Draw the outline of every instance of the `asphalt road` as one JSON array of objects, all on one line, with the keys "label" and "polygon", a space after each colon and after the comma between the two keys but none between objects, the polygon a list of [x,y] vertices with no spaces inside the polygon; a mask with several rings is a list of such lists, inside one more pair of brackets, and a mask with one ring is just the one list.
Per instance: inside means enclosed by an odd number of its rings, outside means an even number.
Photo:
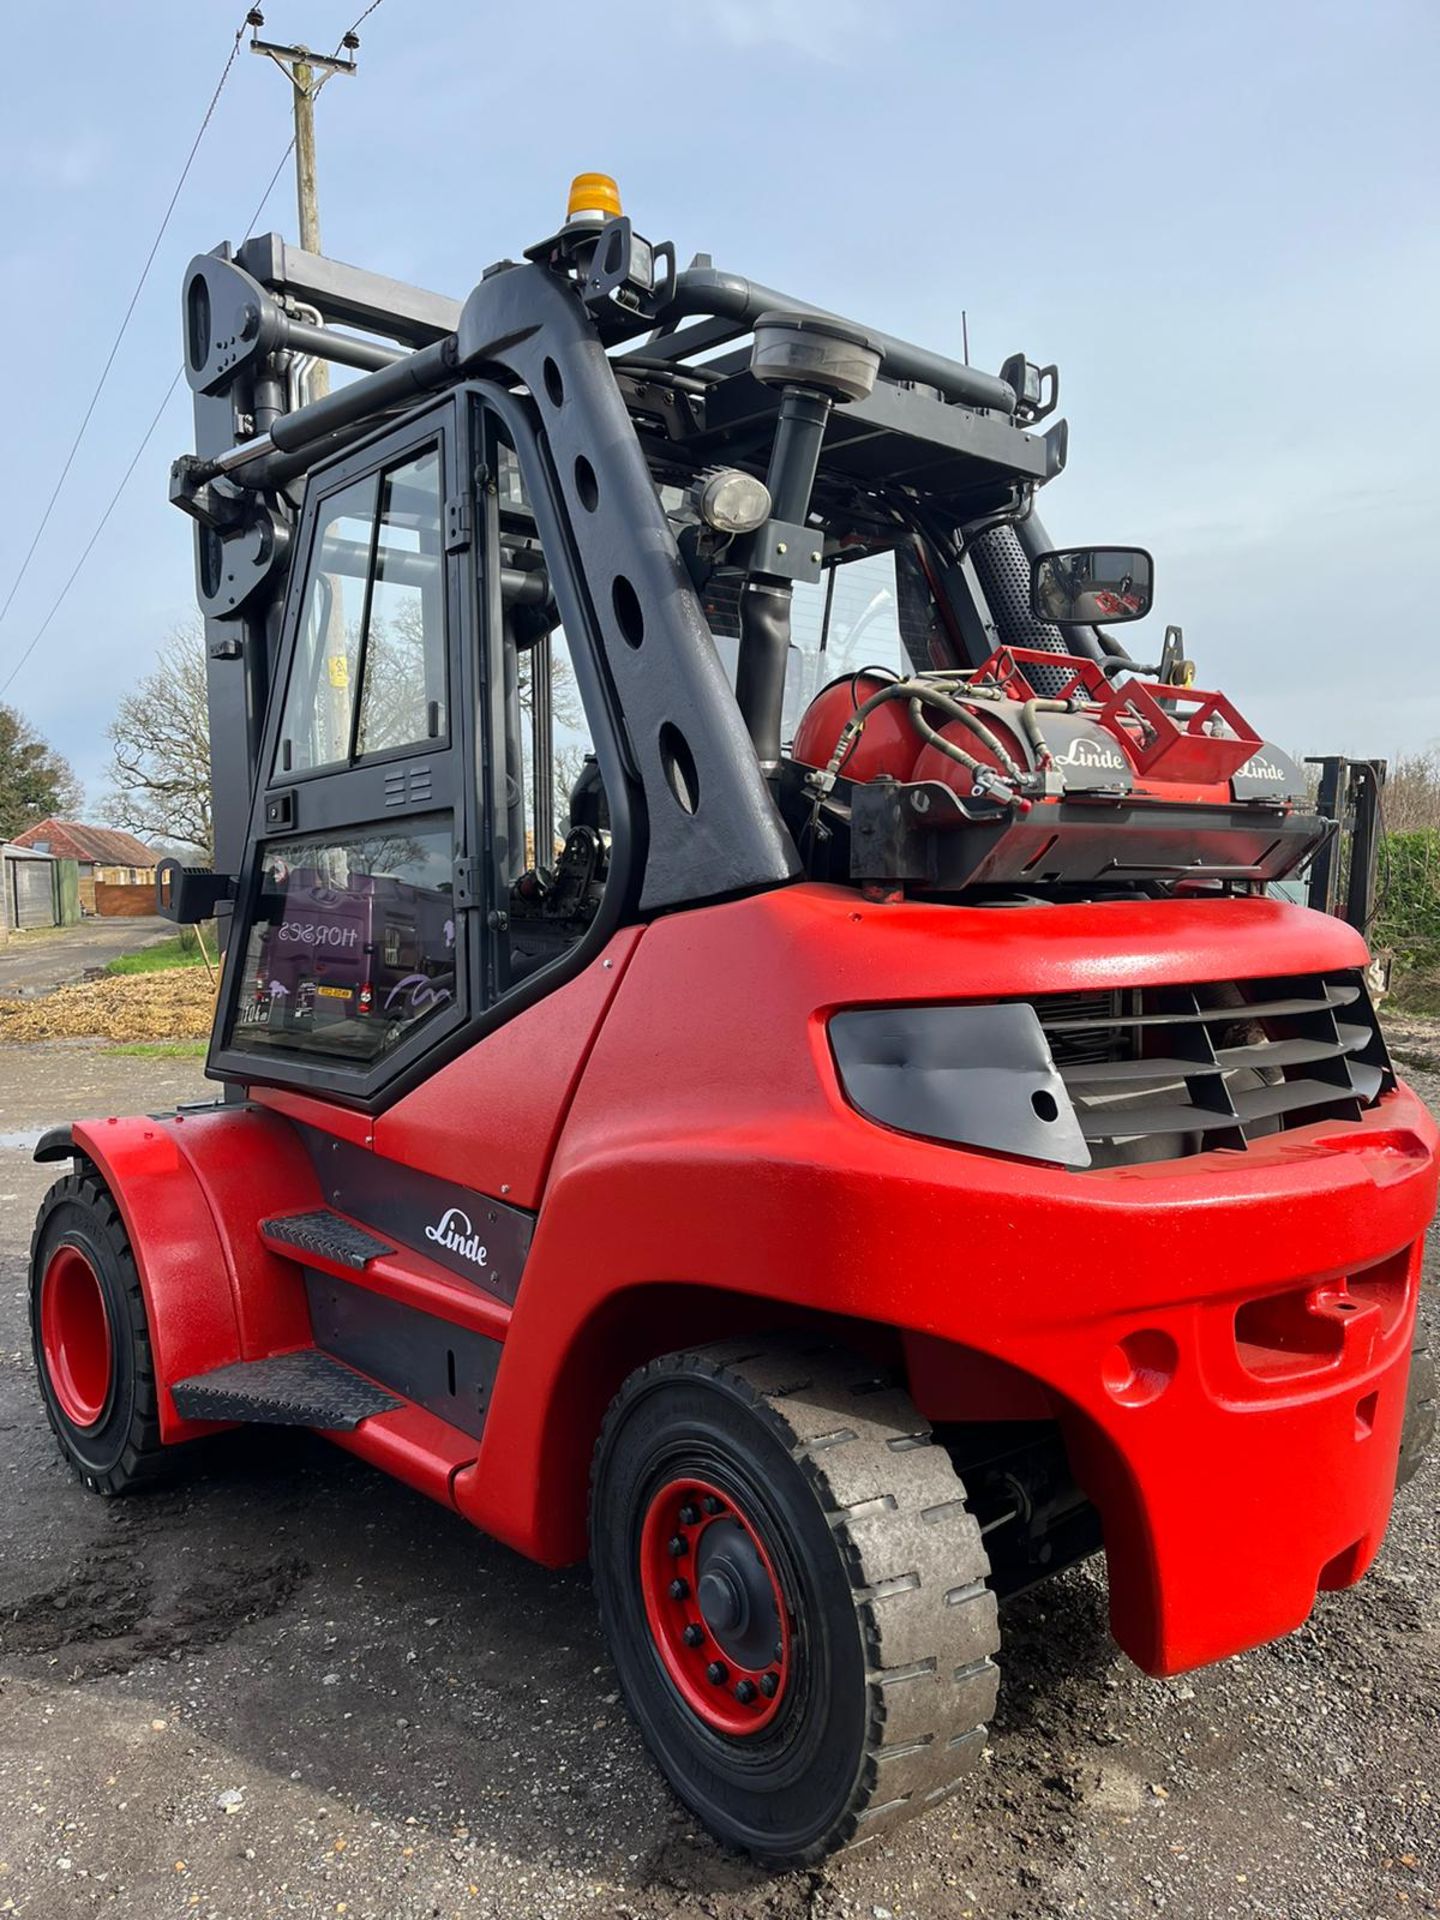
[{"label": "asphalt road", "polygon": [[50,988],[80,980],[89,968],[100,968],[113,959],[126,955],[176,931],[171,923],[156,915],[139,918],[89,918],[73,927],[13,934],[0,945],[0,993]]},{"label": "asphalt road", "polygon": [[[228,1442],[192,1480],[144,1498],[107,1504],[82,1492],[59,1465],[32,1384],[23,1299],[25,1242],[49,1172],[0,1147],[0,1911],[49,1920],[86,1916],[255,1916],[628,1920],[1009,1920],[1066,1915],[1305,1920],[1440,1913],[1440,1467],[1432,1460],[1402,1500],[1379,1564],[1357,1591],[1323,1597],[1311,1624],[1286,1642],[1165,1685],[1144,1680],[1107,1639],[1102,1572],[1082,1568],[1005,1608],[1002,1700],[973,1805],[947,1807],[881,1844],[815,1871],[772,1878],[717,1850],[669,1798],[618,1700],[584,1572],[540,1571],[314,1437],[278,1433]],[[0,1050],[0,1132],[10,1139],[64,1113],[149,1108],[208,1093],[195,1065],[53,1046]],[[1215,1605],[1225,1605],[1225,1567],[1215,1567]],[[1438,1105],[1440,1078],[1413,1075]]]}]

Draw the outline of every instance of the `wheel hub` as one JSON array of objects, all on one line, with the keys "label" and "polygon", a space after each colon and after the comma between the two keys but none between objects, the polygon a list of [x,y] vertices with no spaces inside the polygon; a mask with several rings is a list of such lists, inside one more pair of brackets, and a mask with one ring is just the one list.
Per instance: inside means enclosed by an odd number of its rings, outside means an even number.
[{"label": "wheel hub", "polygon": [[110,1324],[100,1280],[89,1258],[74,1244],[63,1244],[54,1250],[42,1276],[40,1299],[41,1342],[50,1386],[63,1413],[77,1429],[87,1430],[99,1424],[109,1403],[112,1368],[112,1350]]},{"label": "wheel hub", "polygon": [[790,1626],[773,1561],[754,1522],[731,1496],[709,1483],[688,1477],[667,1482],[653,1497],[642,1528],[640,1572],[647,1619],[663,1665],[687,1704],[709,1727],[734,1737],[752,1734],[770,1722],[784,1699],[790,1666]]}]

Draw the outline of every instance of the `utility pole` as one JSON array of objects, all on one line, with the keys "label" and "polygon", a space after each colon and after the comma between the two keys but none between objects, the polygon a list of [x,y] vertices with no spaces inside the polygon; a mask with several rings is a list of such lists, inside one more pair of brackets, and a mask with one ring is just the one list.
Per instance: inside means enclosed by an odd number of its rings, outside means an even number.
[{"label": "utility pole", "polygon": [[[303,45],[280,45],[259,40],[257,31],[265,24],[260,8],[253,8],[246,19],[252,30],[251,51],[271,58],[291,83],[295,132],[294,140],[300,245],[306,252],[318,254],[321,250],[316,173],[314,103],[326,82],[333,74],[354,74],[358,65],[353,57],[343,57],[339,48],[333,56],[317,55]],[[328,368],[318,360],[310,371],[308,384],[311,398],[318,398],[329,392]],[[354,31],[346,33],[340,45],[352,56],[360,43]]]}]

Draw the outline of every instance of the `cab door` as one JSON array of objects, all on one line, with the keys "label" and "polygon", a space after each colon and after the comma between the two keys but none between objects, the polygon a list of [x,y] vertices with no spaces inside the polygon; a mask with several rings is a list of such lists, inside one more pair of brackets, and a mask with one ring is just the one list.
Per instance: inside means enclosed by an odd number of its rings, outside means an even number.
[{"label": "cab door", "polygon": [[459,638],[473,616],[473,586],[446,541],[447,503],[458,497],[463,421],[449,400],[310,478],[285,613],[276,677],[211,1066],[222,1077],[302,1089],[371,1108],[467,1019],[475,998],[474,954],[456,889],[468,859],[464,712],[474,664]]}]

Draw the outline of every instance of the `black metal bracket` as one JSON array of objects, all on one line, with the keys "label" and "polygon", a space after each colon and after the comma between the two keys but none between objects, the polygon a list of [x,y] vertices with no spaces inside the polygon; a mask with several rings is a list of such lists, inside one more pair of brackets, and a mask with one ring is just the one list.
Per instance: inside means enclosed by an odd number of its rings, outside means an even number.
[{"label": "black metal bracket", "polygon": [[156,905],[158,913],[176,924],[191,925],[212,919],[220,905],[235,898],[236,876],[198,867],[187,867],[172,856],[159,861],[156,870]]}]

